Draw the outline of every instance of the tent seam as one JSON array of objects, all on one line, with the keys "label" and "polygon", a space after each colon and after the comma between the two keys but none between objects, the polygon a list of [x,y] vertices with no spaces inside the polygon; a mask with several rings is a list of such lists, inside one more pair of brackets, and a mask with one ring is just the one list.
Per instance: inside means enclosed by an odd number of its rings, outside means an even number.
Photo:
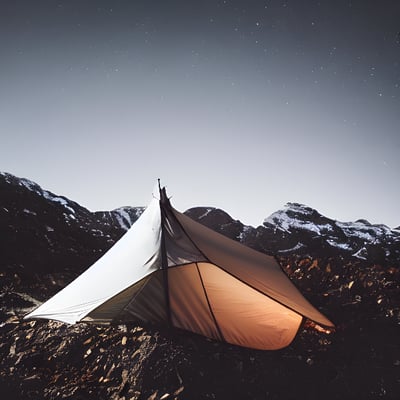
[{"label": "tent seam", "polygon": [[212,261],[209,262],[214,265],[218,268],[219,268],[229,275],[236,279],[245,285],[251,288],[261,294],[276,302],[284,307],[297,314],[305,318],[307,318],[316,323],[319,324],[319,323],[306,316],[290,307],[284,304],[270,295],[265,293],[259,289],[239,278],[235,275],[225,269],[218,264]]},{"label": "tent seam", "polygon": [[209,309],[217,330],[220,336],[220,340],[226,342],[226,340],[219,325],[215,315],[212,309],[207,292],[205,288],[203,279],[197,262],[195,264],[203,290]]}]

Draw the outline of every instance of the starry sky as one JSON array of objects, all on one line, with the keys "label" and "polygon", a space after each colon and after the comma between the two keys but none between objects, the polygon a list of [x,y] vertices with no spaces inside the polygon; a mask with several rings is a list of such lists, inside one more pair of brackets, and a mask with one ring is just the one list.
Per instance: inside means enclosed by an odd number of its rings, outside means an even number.
[{"label": "starry sky", "polygon": [[310,0],[272,1],[167,1],[102,0],[28,1],[11,0],[0,3],[0,170],[33,180],[52,192],[63,195],[92,210],[108,210],[124,205],[147,205],[157,177],[165,184],[174,206],[180,210],[202,205],[219,207],[246,224],[259,225],[263,219],[288,202],[304,203],[335,219],[346,221],[362,218],[395,227],[400,225],[400,2],[396,0],[316,1]]}]

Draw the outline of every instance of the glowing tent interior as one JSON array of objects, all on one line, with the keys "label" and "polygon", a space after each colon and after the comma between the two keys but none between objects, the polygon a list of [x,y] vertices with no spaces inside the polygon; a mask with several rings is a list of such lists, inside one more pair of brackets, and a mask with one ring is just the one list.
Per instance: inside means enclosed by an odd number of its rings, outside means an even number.
[{"label": "glowing tent interior", "polygon": [[160,189],[160,199],[154,198],[141,216],[116,244],[88,269],[66,287],[25,317],[53,319],[68,323],[87,322],[97,323],[139,321],[167,325],[200,334],[210,338],[249,348],[274,350],[289,345],[294,338],[304,317],[326,327],[333,327],[332,323],[306,300],[281,269],[274,258],[258,252],[215,232],[172,208],[164,187]]}]

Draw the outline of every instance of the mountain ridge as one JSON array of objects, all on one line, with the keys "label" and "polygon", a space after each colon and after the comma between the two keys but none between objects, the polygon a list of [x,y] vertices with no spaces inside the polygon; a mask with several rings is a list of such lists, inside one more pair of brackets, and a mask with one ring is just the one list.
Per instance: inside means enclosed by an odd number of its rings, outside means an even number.
[{"label": "mountain ridge", "polygon": [[[394,261],[400,254],[400,229],[392,229],[383,224],[372,224],[365,219],[360,219],[353,222],[342,222],[325,216],[309,206],[294,202],[289,202],[282,208],[264,219],[263,224],[256,227],[244,224],[239,220],[235,220],[227,213],[219,208],[198,206],[188,209],[184,213],[199,222],[231,238],[256,249],[273,254],[292,254],[301,250],[302,253],[315,252],[318,247],[330,254],[333,246],[346,257],[354,257],[362,259],[382,262],[383,257]],[[0,175],[5,182],[18,189],[24,188],[45,200],[48,200],[61,211],[68,225],[74,224],[77,217],[81,221],[80,228],[85,229],[91,229],[93,236],[101,235],[102,230],[110,243],[114,243],[118,235],[115,231],[116,225],[125,232],[136,221],[146,207],[123,206],[111,211],[90,211],[64,196],[56,195],[42,188],[37,184],[25,178],[19,178],[7,173],[2,172]],[[35,211],[24,208],[25,214],[36,213]],[[378,245],[384,254],[377,254]],[[262,246],[257,242],[261,241],[265,244]]]},{"label": "mountain ridge", "polygon": [[[385,224],[381,223],[371,223],[366,219],[362,218],[355,221],[341,221],[337,219],[325,216],[316,209],[302,203],[291,201],[284,204],[283,208],[274,212],[269,216],[264,218],[263,222],[257,226],[243,224],[239,219],[235,220],[246,226],[254,228],[265,225],[266,221],[270,220],[272,216],[282,210],[290,208],[295,209],[302,209],[305,215],[308,211],[309,215],[316,214],[328,220],[343,223],[341,224],[361,223],[365,225],[376,227],[381,227],[391,231],[396,230],[396,231],[400,230],[400,226],[392,228]],[[0,171],[0,175],[4,177],[4,179],[10,183],[10,181],[19,182],[19,184],[24,186],[40,195],[54,201],[58,201],[63,204],[63,200],[76,205],[83,209],[84,207],[64,195],[57,195],[49,191],[44,189],[38,184],[26,178],[21,178],[7,172]],[[227,212],[219,208],[211,206],[193,206],[184,212],[188,212],[193,209],[204,210],[203,215],[197,216],[196,219],[200,220],[208,214],[209,212],[219,210],[224,213],[229,220],[234,220]],[[112,212],[120,210],[124,210],[130,212],[131,210],[144,209],[146,206],[133,206],[127,205],[118,207],[112,210],[100,210],[90,211],[86,208],[85,208],[88,212],[95,213]]]}]

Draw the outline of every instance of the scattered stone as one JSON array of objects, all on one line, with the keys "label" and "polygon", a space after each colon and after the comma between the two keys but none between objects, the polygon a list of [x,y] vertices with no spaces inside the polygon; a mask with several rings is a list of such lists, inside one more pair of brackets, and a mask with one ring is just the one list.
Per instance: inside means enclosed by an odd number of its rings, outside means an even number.
[{"label": "scattered stone", "polygon": [[[63,287],[106,251],[124,233],[125,228],[112,222],[116,214],[92,213],[67,199],[64,204],[45,199],[43,190],[33,184],[20,185],[16,177],[0,175],[0,254],[0,392],[2,397],[15,400],[44,399],[94,400],[105,399],[131,400],[190,399],[260,399],[281,400],[303,398],[311,400],[355,399],[400,399],[399,366],[400,362],[400,233],[362,221],[352,224],[339,224],[299,205],[291,205],[284,214],[301,222],[310,217],[314,231],[283,225],[286,220],[271,218],[258,228],[249,227],[243,235],[243,225],[217,209],[193,209],[187,213],[226,235],[264,252],[274,254],[284,270],[304,295],[337,325],[333,332],[306,320],[293,343],[288,347],[276,352],[250,350],[212,341],[186,332],[148,326],[143,324],[100,326],[81,324],[71,326],[53,321],[24,321],[22,316]],[[64,215],[65,205],[75,210],[76,220]],[[364,243],[366,235],[374,236],[368,243]],[[357,236],[357,225],[363,234]]]}]

